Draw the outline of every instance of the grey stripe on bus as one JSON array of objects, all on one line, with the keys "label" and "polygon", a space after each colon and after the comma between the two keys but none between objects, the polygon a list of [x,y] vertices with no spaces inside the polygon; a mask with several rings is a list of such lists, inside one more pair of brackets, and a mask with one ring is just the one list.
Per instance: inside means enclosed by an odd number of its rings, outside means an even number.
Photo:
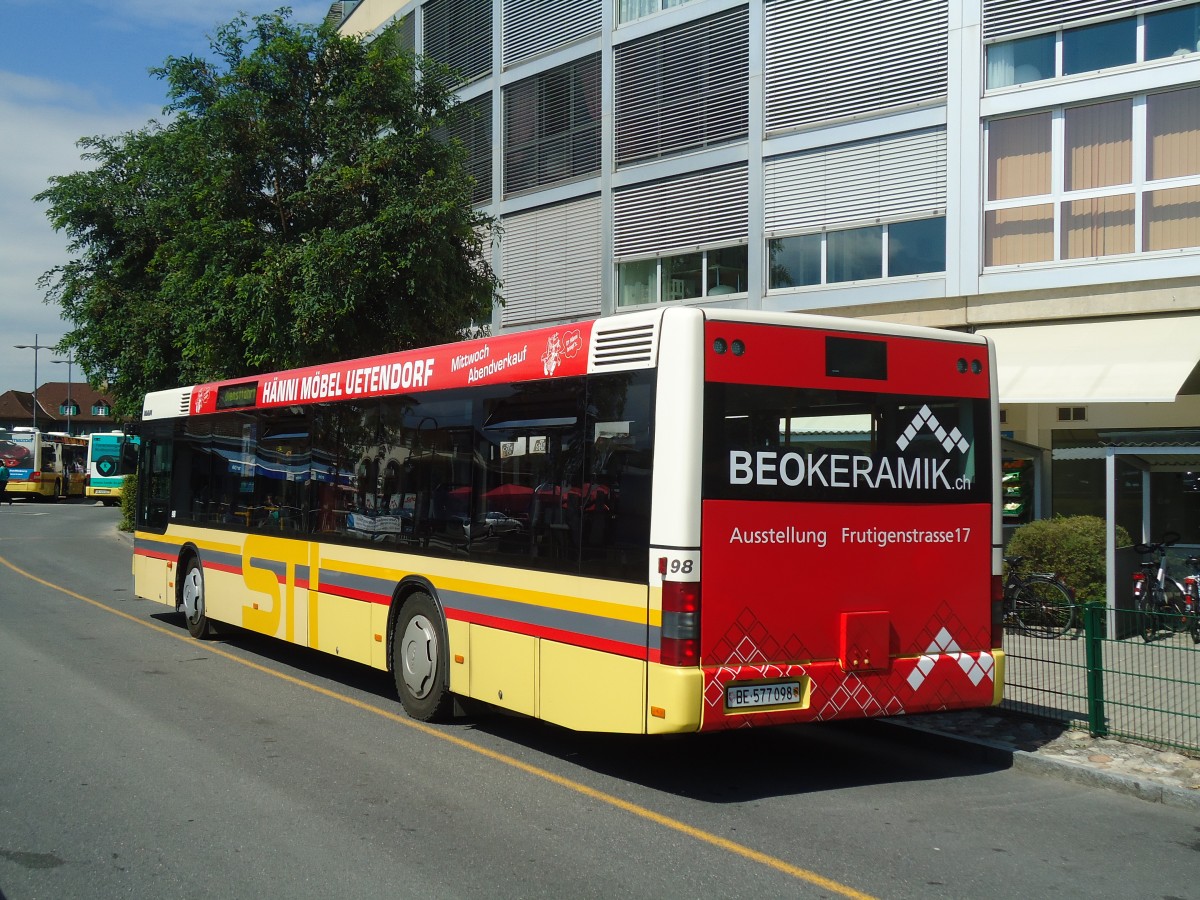
[{"label": "grey stripe on bus", "polygon": [[[525,624],[554,629],[644,647],[647,633],[647,625],[642,622],[627,622],[600,616],[543,607],[478,595],[447,591],[442,591],[441,596],[446,605],[469,612],[521,622]],[[649,628],[653,646],[658,644],[658,628]]]}]

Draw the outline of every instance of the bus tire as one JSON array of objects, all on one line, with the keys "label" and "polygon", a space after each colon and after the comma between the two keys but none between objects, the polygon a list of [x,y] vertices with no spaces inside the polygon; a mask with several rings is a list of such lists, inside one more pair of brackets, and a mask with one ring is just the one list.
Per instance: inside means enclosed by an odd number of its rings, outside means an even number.
[{"label": "bus tire", "polygon": [[205,612],[204,587],[202,568],[197,558],[193,557],[188,560],[180,590],[180,599],[189,633],[195,638],[202,639],[211,635],[214,632]]},{"label": "bus tire", "polygon": [[405,601],[397,620],[393,634],[392,663],[397,693],[407,714],[418,721],[433,722],[449,718],[454,702],[448,688],[448,644],[440,610],[429,593],[420,591],[410,595]]}]

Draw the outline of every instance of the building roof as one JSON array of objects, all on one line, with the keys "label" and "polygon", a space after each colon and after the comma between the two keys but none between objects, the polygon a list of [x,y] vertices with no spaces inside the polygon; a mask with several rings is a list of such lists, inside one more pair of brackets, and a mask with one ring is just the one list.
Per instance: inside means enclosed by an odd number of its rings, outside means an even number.
[{"label": "building roof", "polygon": [[[111,414],[104,416],[94,415],[92,411],[97,405],[104,404],[111,410],[113,403],[111,398],[107,393],[96,390],[85,382],[44,382],[37,389],[38,408],[37,413],[38,427],[42,430],[66,430],[67,416],[60,413],[60,409],[70,397],[79,408],[79,414],[70,416],[72,433],[111,429],[115,423]],[[0,427],[32,424],[33,418],[33,394],[27,391],[11,390],[0,394]]]}]

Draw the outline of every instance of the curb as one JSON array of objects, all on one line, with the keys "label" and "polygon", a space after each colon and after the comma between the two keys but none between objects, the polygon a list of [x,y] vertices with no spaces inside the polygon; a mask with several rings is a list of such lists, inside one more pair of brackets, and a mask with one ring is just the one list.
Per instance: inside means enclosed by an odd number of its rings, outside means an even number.
[{"label": "curb", "polygon": [[1092,768],[1069,760],[1040,756],[1035,752],[1012,750],[1013,769],[1036,775],[1055,777],[1078,784],[1102,788],[1134,797],[1141,800],[1193,811],[1200,812],[1200,792],[1139,779],[1133,776]]},{"label": "curb", "polygon": [[1019,750],[1009,745],[981,738],[943,731],[911,722],[888,719],[890,724],[934,738],[955,742],[971,749],[985,759],[1000,764],[1007,762],[1013,770],[1042,777],[1052,777],[1078,784],[1109,790],[1145,801],[1192,811],[1200,812],[1200,792],[1141,779],[1133,776],[1090,767],[1067,759],[1044,756],[1032,751]]}]

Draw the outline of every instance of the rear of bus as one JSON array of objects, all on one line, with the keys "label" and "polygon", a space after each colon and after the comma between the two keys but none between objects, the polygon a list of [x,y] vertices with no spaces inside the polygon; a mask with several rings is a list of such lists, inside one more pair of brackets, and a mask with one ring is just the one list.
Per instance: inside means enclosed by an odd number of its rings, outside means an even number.
[{"label": "rear of bus", "polygon": [[994,499],[998,448],[992,349],[983,337],[806,316],[716,312],[691,329],[702,330],[699,483],[700,550],[692,560],[659,550],[662,614],[659,664],[701,672],[701,729],[889,715],[992,705],[1000,699],[1003,662],[991,595],[999,574],[1000,518]]}]

